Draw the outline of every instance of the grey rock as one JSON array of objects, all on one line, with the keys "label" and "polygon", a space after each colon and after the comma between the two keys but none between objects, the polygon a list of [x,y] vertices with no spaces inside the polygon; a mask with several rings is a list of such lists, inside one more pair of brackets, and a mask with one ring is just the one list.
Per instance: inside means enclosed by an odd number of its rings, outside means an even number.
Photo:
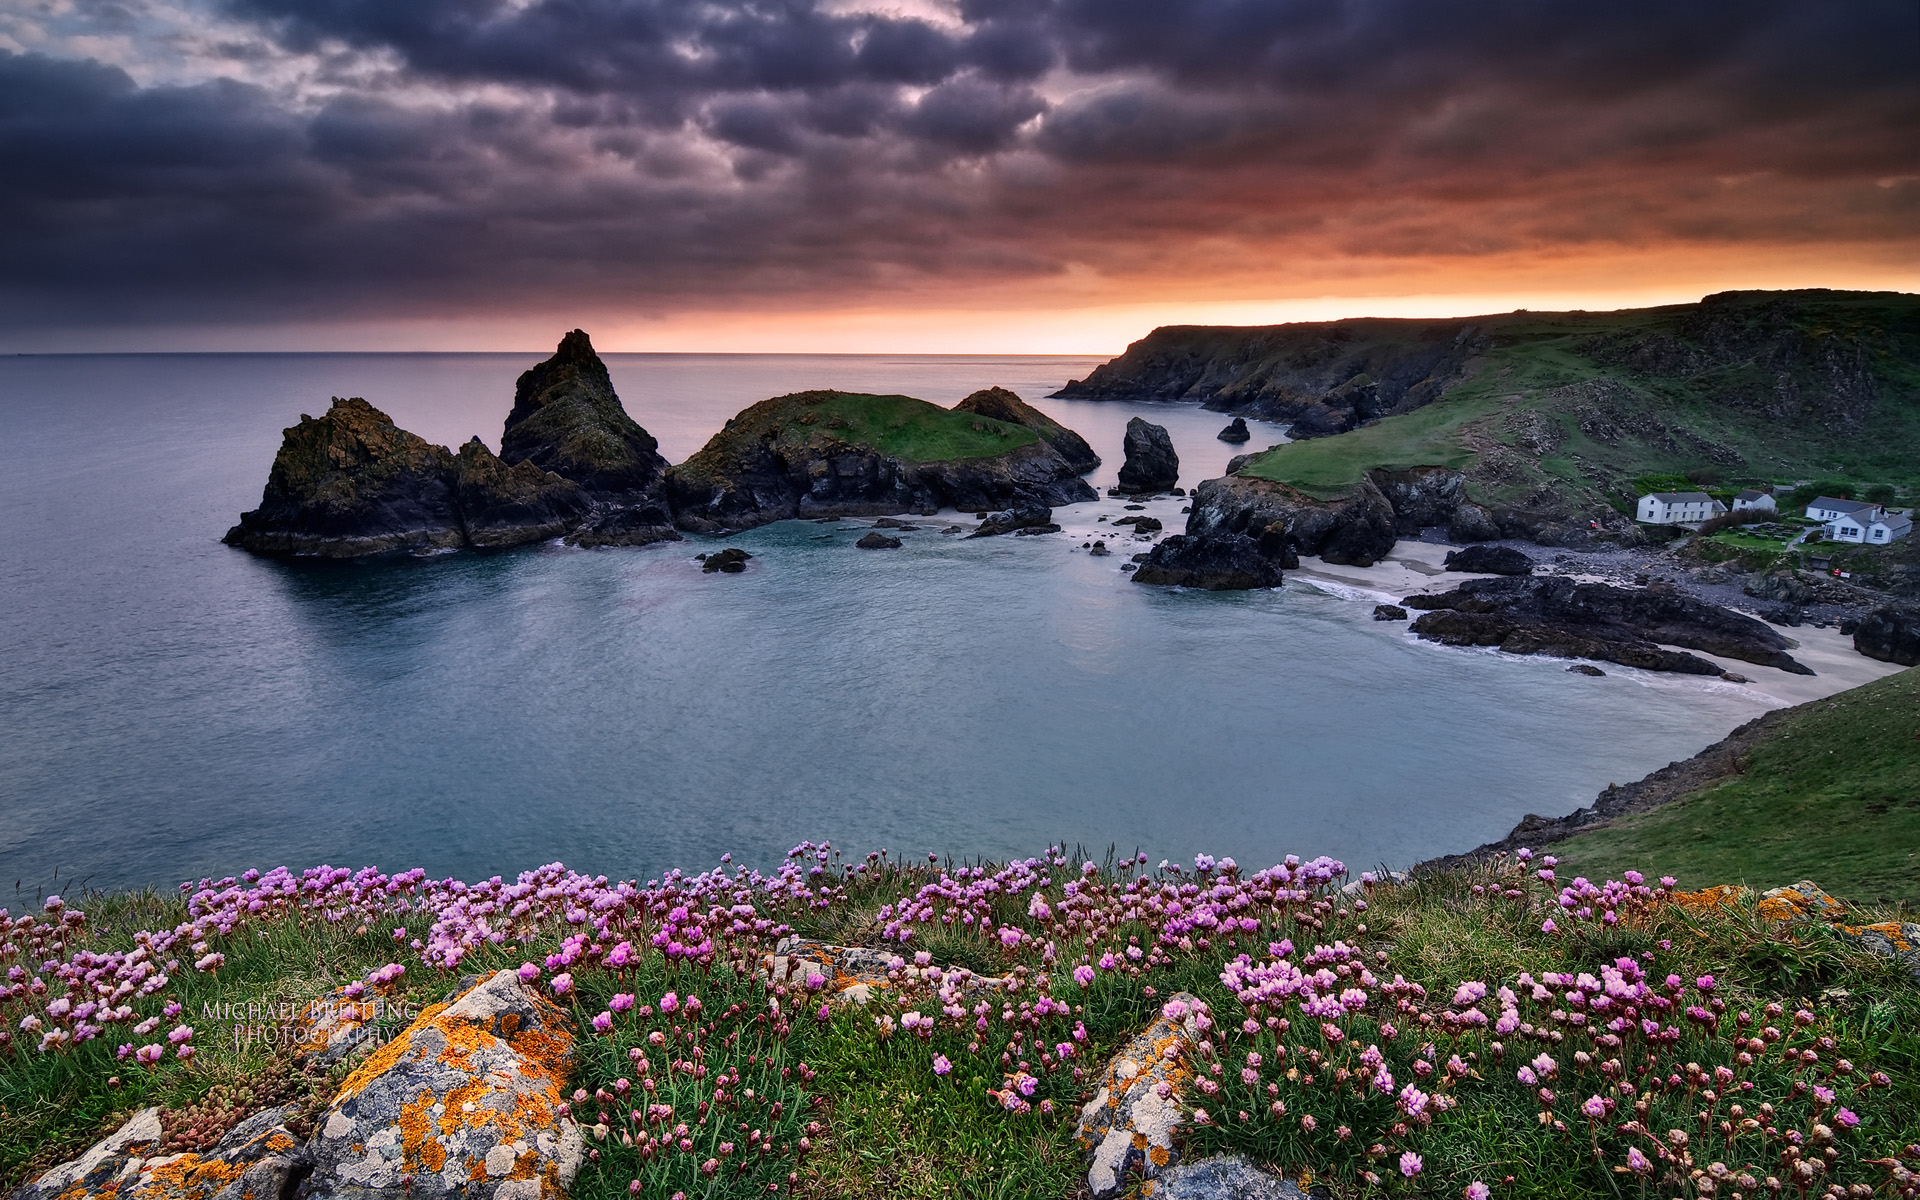
[{"label": "grey rock", "polygon": [[901,539],[888,536],[876,531],[870,531],[855,543],[855,547],[868,550],[901,548],[903,544]]},{"label": "grey rock", "polygon": [[1123,441],[1125,460],[1120,470],[1118,479],[1121,492],[1136,494],[1167,491],[1178,482],[1179,462],[1166,428],[1135,417],[1129,421]]},{"label": "grey rock", "polygon": [[1005,511],[992,513],[983,518],[979,526],[968,537],[973,538],[1004,535],[1025,528],[1049,525],[1052,521],[1052,511],[1049,506],[1038,504],[1026,504]]},{"label": "grey rock", "polygon": [[1601,668],[1588,664],[1573,664],[1567,668],[1568,672],[1594,677],[1603,677],[1606,673]]},{"label": "grey rock", "polygon": [[1173,1141],[1188,1101],[1184,1084],[1193,1077],[1193,1065],[1187,1061],[1187,1048],[1198,1044],[1203,1035],[1196,1017],[1206,1011],[1204,1003],[1184,992],[1171,996],[1158,1019],[1121,1049],[1105,1068],[1096,1095],[1080,1110],[1074,1138],[1089,1162],[1088,1189],[1097,1200],[1118,1195],[1130,1169],[1136,1168],[1150,1181],[1179,1160]]},{"label": "grey rock", "polygon": [[1878,660],[1909,666],[1920,664],[1920,610],[1882,605],[1860,621],[1853,633],[1855,649],[1866,656]]},{"label": "grey rock", "polygon": [[1243,444],[1250,440],[1250,432],[1243,417],[1235,417],[1229,425],[1220,431],[1217,437],[1220,441],[1236,444]]},{"label": "grey rock", "polygon": [[295,1105],[255,1113],[231,1130],[209,1152],[154,1155],[162,1133],[158,1107],[139,1111],[118,1130],[73,1161],[53,1168],[13,1193],[13,1200],[50,1200],[59,1195],[71,1200],[107,1200],[115,1196],[138,1196],[145,1200],[245,1200],[286,1195],[303,1165],[298,1141],[283,1125],[298,1111]]},{"label": "grey rock", "polygon": [[1157,518],[1142,516],[1122,517],[1112,522],[1115,527],[1132,525],[1137,533],[1147,534],[1161,531],[1164,527],[1162,522]]},{"label": "grey rock", "polygon": [[1109,556],[1111,552],[1104,541],[1095,541],[1090,548],[1090,556]]},{"label": "grey rock", "polygon": [[1308,1195],[1291,1182],[1262,1170],[1243,1156],[1222,1154],[1194,1162],[1177,1165],[1162,1173],[1151,1193],[1154,1200],[1308,1200]]},{"label": "grey rock", "polygon": [[1476,504],[1464,503],[1457,507],[1448,525],[1448,536],[1451,541],[1465,543],[1496,540],[1502,536],[1500,528],[1486,509]]},{"label": "grey rock", "polygon": [[754,556],[736,547],[730,547],[702,556],[704,573],[740,573],[744,571],[745,563]]},{"label": "grey rock", "polygon": [[1244,534],[1218,534],[1206,537],[1175,535],[1157,544],[1132,578],[1137,583],[1198,588],[1209,590],[1243,590],[1279,587],[1282,581],[1282,567],[1261,552],[1260,543]]},{"label": "grey rock", "polygon": [[1408,619],[1409,615],[1406,609],[1401,606],[1383,603],[1376,605],[1372,617],[1376,621],[1403,621]]},{"label": "grey rock", "polygon": [[1532,574],[1535,565],[1532,559],[1520,551],[1507,547],[1473,545],[1447,554],[1443,562],[1444,569],[1457,572],[1511,576],[1523,576]]},{"label": "grey rock", "polygon": [[674,528],[671,515],[664,505],[656,502],[615,510],[574,531],[566,540],[570,544],[585,547],[610,546],[642,546],[684,540]]}]

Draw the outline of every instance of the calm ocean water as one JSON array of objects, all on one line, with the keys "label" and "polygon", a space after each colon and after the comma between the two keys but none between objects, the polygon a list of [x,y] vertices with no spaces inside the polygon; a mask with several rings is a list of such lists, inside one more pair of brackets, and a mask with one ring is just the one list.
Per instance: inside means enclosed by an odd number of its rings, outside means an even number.
[{"label": "calm ocean water", "polygon": [[[1373,599],[1329,594],[1295,578],[1275,593],[1212,595],[1144,588],[1078,547],[1118,500],[1062,511],[1071,536],[963,541],[922,530],[898,553],[854,550],[862,524],[781,523],[733,539],[757,556],[744,576],[702,576],[694,544],[637,550],[530,549],[347,566],[264,562],[217,543],[239,512],[256,504],[282,429],[337,395],[362,395],[428,439],[453,445],[476,433],[496,448],[515,377],[539,355],[16,356],[0,363],[0,904],[14,886],[133,885],[319,861],[482,877],[553,861],[621,877],[711,866],[721,854],[769,865],[801,838],[914,854],[1026,855],[1059,840],[1181,858],[1203,850],[1265,865],[1290,852],[1397,865],[1502,835],[1524,811],[1559,812],[1705,745],[1760,710],[1750,692],[1617,670],[1601,681],[1568,675],[1559,663],[1435,648],[1370,619]],[[1050,358],[611,355],[608,363],[628,409],[678,462],[745,404],[809,386],[904,392],[947,405],[979,386],[1008,385],[1085,435],[1108,461],[1093,482],[1112,481],[1126,418],[1140,412],[1170,427],[1188,485],[1220,472],[1234,449],[1213,438],[1224,418],[1192,409],[1040,400],[1097,361]],[[1153,510],[1175,528],[1178,503]]]}]

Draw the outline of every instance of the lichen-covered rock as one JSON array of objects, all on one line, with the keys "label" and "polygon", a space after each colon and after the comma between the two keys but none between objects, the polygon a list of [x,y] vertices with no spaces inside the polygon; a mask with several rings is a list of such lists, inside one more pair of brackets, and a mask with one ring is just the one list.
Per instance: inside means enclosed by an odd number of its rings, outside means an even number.
[{"label": "lichen-covered rock", "polygon": [[391,1015],[386,998],[378,995],[348,994],[352,985],[347,985],[305,1005],[294,1021],[299,1034],[295,1049],[316,1065],[328,1066],[365,1053],[373,1049],[380,1034],[379,1018]]},{"label": "lichen-covered rock", "polygon": [[1308,1200],[1308,1195],[1290,1181],[1262,1170],[1243,1156],[1224,1154],[1170,1168],[1158,1178],[1144,1183],[1137,1194],[1157,1200]]},{"label": "lichen-covered rock", "polygon": [[311,1200],[429,1200],[457,1195],[470,1200],[560,1200],[585,1153],[581,1133],[562,1109],[564,1086],[573,1051],[573,1034],[563,1012],[525,987],[513,972],[504,970],[464,991],[451,1002],[431,1006],[403,1033],[372,1054],[350,1075],[325,1113],[305,1154],[314,1167],[301,1192]]},{"label": "lichen-covered rock", "polygon": [[565,334],[554,355],[518,377],[514,403],[504,427],[501,457],[511,465],[526,462],[576,483],[597,501],[630,504],[644,498],[661,479],[668,466],[653,437],[626,413],[613,387],[606,365],[593,350],[588,334],[578,329]]},{"label": "lichen-covered rock", "polygon": [[1118,1195],[1133,1168],[1150,1180],[1177,1161],[1173,1133],[1187,1118],[1187,1089],[1195,1075],[1191,1058],[1211,1052],[1205,1037],[1212,1024],[1204,1003],[1188,993],[1176,993],[1163,1008],[1161,1016],[1110,1060],[1094,1098],[1082,1109],[1076,1127],[1076,1141],[1089,1159],[1088,1188],[1097,1199]]},{"label": "lichen-covered rock", "polygon": [[285,1194],[301,1166],[298,1140],[284,1127],[294,1110],[290,1107],[261,1112],[240,1123],[206,1153],[153,1154],[163,1135],[159,1108],[144,1109],[78,1159],[48,1171],[13,1194],[13,1200],[235,1200],[270,1200]]},{"label": "lichen-covered rock", "polygon": [[[1856,925],[1847,923],[1850,912],[1844,903],[1829,894],[1814,881],[1806,880],[1768,890],[1753,904],[1757,916],[1785,924],[1816,922],[1826,924],[1844,941],[1864,951],[1894,960],[1916,978],[1920,978],[1920,923],[1892,921]],[[1754,900],[1752,890],[1740,885],[1721,885],[1690,893],[1675,893],[1674,901],[1690,911],[1703,912],[1718,908],[1736,908]]]},{"label": "lichen-covered rock", "polygon": [[935,986],[944,995],[962,996],[1003,988],[1008,981],[1003,977],[983,976],[963,968],[911,961],[893,953],[861,947],[845,947],[789,936],[777,943],[774,953],[761,956],[758,974],[766,981],[799,990],[801,997],[817,995],[843,1005],[866,1005],[876,993],[893,990],[914,981]]},{"label": "lichen-covered rock", "polygon": [[990,387],[973,393],[955,405],[953,411],[972,413],[1031,429],[1077,471],[1083,473],[1097,468],[1102,461],[1081,435],[1059,424],[1009,390],[998,387]]},{"label": "lichen-covered rock", "polygon": [[1135,416],[1129,420],[1123,440],[1125,459],[1118,476],[1119,490],[1127,495],[1167,491],[1178,482],[1179,462],[1167,430]]}]

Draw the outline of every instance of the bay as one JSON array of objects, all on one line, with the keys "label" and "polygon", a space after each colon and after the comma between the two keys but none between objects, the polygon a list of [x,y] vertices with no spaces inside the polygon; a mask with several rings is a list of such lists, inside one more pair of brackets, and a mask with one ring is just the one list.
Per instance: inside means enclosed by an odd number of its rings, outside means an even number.
[{"label": "bay", "polygon": [[[516,378],[539,354],[17,356],[0,364],[0,890],[153,885],[283,863],[413,867],[472,879],[560,860],[578,869],[634,878],[713,865],[722,853],[768,867],[801,839],[908,854],[1011,857],[1061,842],[1180,858],[1202,851],[1266,865],[1291,852],[1397,865],[1499,836],[1525,812],[1559,813],[1719,738],[1765,703],[1744,688],[1619,670],[1598,681],[1567,674],[1560,663],[1433,647],[1370,619],[1373,599],[1290,580],[1276,592],[1212,595],[1144,588],[1081,548],[1123,510],[1116,499],[1060,510],[1065,535],[968,541],[937,532],[956,515],[924,520],[898,552],[853,549],[865,522],[779,523],[731,539],[756,556],[743,576],[704,576],[693,558],[704,544],[584,552],[557,546],[349,565],[265,562],[217,543],[239,512],[255,505],[283,428],[336,395],[361,395],[433,442],[497,441]],[[1029,357],[607,355],[626,407],[678,462],[748,403],[810,386],[905,393],[948,405],[979,386],[1007,385],[1084,435],[1107,461],[1091,478],[1103,491],[1118,469],[1125,420],[1139,414],[1170,428],[1188,486],[1221,472],[1236,448],[1214,439],[1225,418],[1189,407],[1042,400],[1099,360]],[[1178,500],[1147,509],[1177,529]],[[1255,422],[1255,448],[1281,436]]]}]

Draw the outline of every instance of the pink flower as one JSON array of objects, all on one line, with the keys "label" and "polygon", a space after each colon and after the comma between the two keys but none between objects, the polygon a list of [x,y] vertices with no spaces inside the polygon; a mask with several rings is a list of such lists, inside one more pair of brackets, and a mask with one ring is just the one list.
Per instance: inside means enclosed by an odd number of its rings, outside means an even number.
[{"label": "pink flower", "polygon": [[1627,1167],[1634,1174],[1643,1176],[1652,1174],[1654,1168],[1650,1162],[1637,1147],[1629,1147],[1627,1154]]},{"label": "pink flower", "polygon": [[613,1012],[625,1012],[633,1009],[637,997],[631,994],[617,993],[609,1001],[609,1009]]},{"label": "pink flower", "polygon": [[591,1024],[593,1029],[598,1033],[603,1034],[607,1033],[612,1029],[614,1022],[610,1012],[604,1011],[592,1017]]},{"label": "pink flower", "polygon": [[1581,1111],[1591,1119],[1597,1120],[1606,1116],[1606,1109],[1604,1100],[1600,1096],[1596,1095],[1588,1098],[1581,1106]]},{"label": "pink flower", "polygon": [[1549,934],[1557,932],[1557,927],[1554,921],[1549,918],[1542,923],[1541,932]]},{"label": "pink flower", "polygon": [[572,989],[573,981],[570,973],[563,972],[553,977],[550,986],[555,996],[568,994]]},{"label": "pink flower", "polygon": [[1474,1181],[1464,1189],[1463,1194],[1465,1200],[1490,1200],[1491,1190],[1486,1184],[1480,1181]]},{"label": "pink flower", "polygon": [[1835,1117],[1836,1122],[1845,1128],[1852,1129],[1858,1126],[1860,1119],[1852,1110],[1843,1107],[1836,1112]]},{"label": "pink flower", "polygon": [[1083,988],[1090,985],[1094,977],[1094,972],[1091,966],[1082,963],[1073,970],[1073,979]]},{"label": "pink flower", "polygon": [[676,993],[670,991],[664,994],[659,1004],[659,1011],[664,1014],[671,1014],[679,1008],[679,999]]},{"label": "pink flower", "polygon": [[523,984],[532,984],[538,977],[540,973],[540,968],[532,962],[525,962],[518,969],[518,977]]},{"label": "pink flower", "polygon": [[1400,1155],[1399,1168],[1404,1177],[1411,1178],[1417,1176],[1423,1168],[1422,1157],[1410,1150]]},{"label": "pink flower", "polygon": [[935,1075],[944,1077],[949,1074],[952,1069],[952,1062],[944,1054],[936,1054],[932,1061],[932,1068]]}]

